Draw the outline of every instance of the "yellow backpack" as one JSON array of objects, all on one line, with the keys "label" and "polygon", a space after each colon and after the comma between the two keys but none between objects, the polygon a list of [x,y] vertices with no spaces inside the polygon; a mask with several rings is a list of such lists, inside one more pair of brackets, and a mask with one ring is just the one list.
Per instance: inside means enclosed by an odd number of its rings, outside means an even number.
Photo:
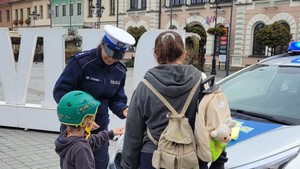
[{"label": "yellow backpack", "polygon": [[[227,145],[227,143],[214,140],[211,136],[212,131],[214,131],[220,126],[227,123],[228,119],[231,118],[231,114],[229,106],[225,95],[221,89],[214,83],[214,76],[205,79],[201,82],[200,89],[204,91],[200,92],[203,96],[199,99],[200,101],[198,108],[198,111],[196,115],[195,124],[194,134],[195,138],[197,153],[198,157],[203,161],[208,162],[213,162],[218,159],[218,158]],[[204,85],[209,83],[209,87],[206,89],[204,89]],[[234,126],[229,125],[230,128]]]}]

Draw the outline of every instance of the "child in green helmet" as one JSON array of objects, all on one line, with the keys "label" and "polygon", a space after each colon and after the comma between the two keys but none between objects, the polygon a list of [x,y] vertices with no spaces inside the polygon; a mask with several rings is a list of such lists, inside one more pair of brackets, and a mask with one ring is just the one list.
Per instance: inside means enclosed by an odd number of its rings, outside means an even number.
[{"label": "child in green helmet", "polygon": [[112,139],[114,135],[120,135],[124,133],[124,128],[117,128],[113,130],[109,131],[103,131],[96,134],[90,134],[94,119],[100,102],[96,100],[90,95],[85,92],[76,90],[68,93],[63,96],[59,102],[57,108],[57,114],[60,122],[68,127],[67,129],[59,135],[55,142],[55,149],[56,153],[60,156],[60,165],[62,169],[76,169],[80,168],[85,169],[95,169],[95,163],[93,154],[93,150],[98,148],[109,141],[109,139]]}]

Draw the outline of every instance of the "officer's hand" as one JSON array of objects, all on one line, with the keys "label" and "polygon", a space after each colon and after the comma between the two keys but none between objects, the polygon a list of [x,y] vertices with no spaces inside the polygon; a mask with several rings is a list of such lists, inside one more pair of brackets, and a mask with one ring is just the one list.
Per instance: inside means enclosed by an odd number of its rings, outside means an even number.
[{"label": "officer's hand", "polygon": [[91,127],[90,131],[91,130],[92,131],[98,129],[100,126],[96,123],[94,122],[96,121],[93,121]]},{"label": "officer's hand", "polygon": [[128,106],[127,108],[123,110],[123,114],[126,118],[128,114]]}]

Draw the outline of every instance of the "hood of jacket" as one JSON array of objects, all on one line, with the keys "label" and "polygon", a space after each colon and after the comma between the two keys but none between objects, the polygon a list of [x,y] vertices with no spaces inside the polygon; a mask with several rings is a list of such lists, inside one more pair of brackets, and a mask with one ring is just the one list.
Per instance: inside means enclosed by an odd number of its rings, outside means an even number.
[{"label": "hood of jacket", "polygon": [[77,142],[82,141],[86,141],[84,137],[72,136],[74,137],[66,137],[65,134],[66,136],[66,131],[63,132],[63,133],[59,135],[59,136],[55,141],[55,150],[57,154],[61,157],[64,157],[65,156],[67,151],[71,146]]},{"label": "hood of jacket", "polygon": [[155,67],[151,69],[145,74],[144,78],[148,80],[162,95],[174,98],[182,95],[191,90],[192,87],[198,82],[200,77],[201,77],[201,72],[197,70],[194,66],[190,65],[176,65],[167,64],[163,65],[160,65]]}]

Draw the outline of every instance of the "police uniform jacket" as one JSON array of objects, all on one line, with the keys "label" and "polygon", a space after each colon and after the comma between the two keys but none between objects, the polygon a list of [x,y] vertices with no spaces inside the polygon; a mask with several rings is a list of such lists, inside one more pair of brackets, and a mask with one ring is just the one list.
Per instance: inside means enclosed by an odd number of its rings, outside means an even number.
[{"label": "police uniform jacket", "polygon": [[57,81],[55,85],[53,93],[55,101],[58,103],[62,96],[68,92],[75,90],[81,90],[86,92],[90,94],[101,103],[97,111],[95,122],[103,128],[107,127],[109,123],[109,119],[108,108],[110,108],[114,114],[116,114],[119,118],[124,119],[123,110],[129,106],[126,105],[127,101],[127,97],[125,94],[124,88],[126,77],[126,72],[127,70],[124,64],[119,61],[111,65],[106,65],[101,56],[101,48],[99,45],[97,48],[90,50],[81,52],[71,57],[66,66],[64,70]]}]

